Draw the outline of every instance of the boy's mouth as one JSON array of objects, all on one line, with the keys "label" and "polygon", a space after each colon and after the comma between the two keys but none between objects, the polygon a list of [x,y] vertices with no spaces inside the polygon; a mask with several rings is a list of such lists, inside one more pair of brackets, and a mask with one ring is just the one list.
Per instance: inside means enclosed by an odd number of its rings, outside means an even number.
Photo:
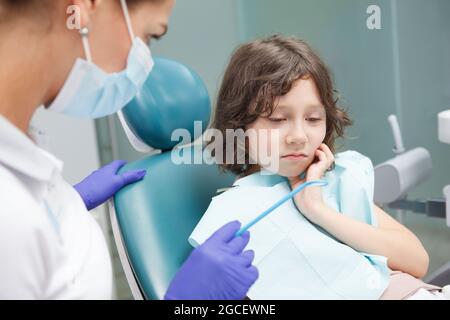
[{"label": "boy's mouth", "polygon": [[289,153],[291,154],[287,154],[281,157],[284,159],[289,160],[299,160],[307,158],[307,155],[303,153]]}]

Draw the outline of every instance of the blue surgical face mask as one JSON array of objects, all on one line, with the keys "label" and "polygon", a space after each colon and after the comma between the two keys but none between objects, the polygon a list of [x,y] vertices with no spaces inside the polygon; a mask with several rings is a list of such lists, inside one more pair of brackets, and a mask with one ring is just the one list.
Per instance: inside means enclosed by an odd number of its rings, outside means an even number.
[{"label": "blue surgical face mask", "polygon": [[116,113],[134,98],[143,85],[152,69],[154,64],[149,47],[139,38],[135,37],[131,24],[127,6],[125,0],[121,0],[122,7],[129,32],[132,42],[132,46],[128,57],[126,69],[120,72],[108,74],[92,62],[88,39],[88,32],[86,28],[80,32],[82,38],[85,54],[87,60],[77,59],[67,79],[58,95],[49,107],[50,110],[62,113],[70,116],[95,119]]}]

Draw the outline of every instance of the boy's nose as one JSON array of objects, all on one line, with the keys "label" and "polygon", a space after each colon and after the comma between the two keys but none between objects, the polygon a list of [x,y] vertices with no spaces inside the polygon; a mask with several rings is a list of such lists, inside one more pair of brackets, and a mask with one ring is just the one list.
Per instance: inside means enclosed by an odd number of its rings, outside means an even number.
[{"label": "boy's nose", "polygon": [[291,129],[291,131],[287,134],[286,139],[286,143],[289,144],[297,144],[302,145],[300,144],[305,144],[307,140],[307,137],[305,132],[301,126],[296,126]]}]

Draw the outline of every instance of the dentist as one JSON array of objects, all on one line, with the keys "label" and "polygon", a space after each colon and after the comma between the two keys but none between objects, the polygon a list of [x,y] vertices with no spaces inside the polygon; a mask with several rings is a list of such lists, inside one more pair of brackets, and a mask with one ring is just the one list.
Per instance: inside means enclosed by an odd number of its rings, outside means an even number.
[{"label": "dentist", "polygon": [[[62,162],[35,144],[29,129],[30,120],[40,104],[53,111],[76,117],[97,118],[117,113],[135,96],[151,71],[153,64],[149,47],[144,41],[162,37],[167,31],[168,20],[175,0],[0,0],[0,204],[0,299],[110,299],[112,295],[112,271],[110,257],[102,231],[88,211],[108,199],[124,186],[142,179],[146,172],[129,172],[120,176],[115,173],[124,163],[117,161],[97,171],[74,187],[64,181],[61,174]],[[166,299],[243,299],[259,275],[252,263],[254,255],[252,251],[243,251],[249,240],[249,233],[234,237],[241,224],[237,222],[231,222],[217,231],[202,245],[193,251],[172,281],[165,296]],[[66,25],[68,8],[79,9],[80,30],[72,30]]]}]

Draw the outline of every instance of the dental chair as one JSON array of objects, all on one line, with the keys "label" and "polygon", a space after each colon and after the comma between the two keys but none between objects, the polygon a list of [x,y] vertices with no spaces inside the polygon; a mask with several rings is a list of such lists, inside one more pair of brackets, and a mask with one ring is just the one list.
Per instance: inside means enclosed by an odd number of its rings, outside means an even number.
[{"label": "dental chair", "polygon": [[[190,234],[208,207],[212,197],[216,195],[217,190],[232,185],[235,176],[220,172],[216,164],[177,164],[172,160],[172,155],[194,159],[203,159],[201,146],[189,145],[179,149],[173,149],[180,141],[172,141],[172,132],[177,129],[184,129],[194,140],[202,134],[209,123],[211,111],[210,100],[204,84],[196,73],[180,63],[162,58],[156,58],[154,69],[141,92],[123,111],[128,126],[141,141],[154,148],[162,151],[126,165],[121,171],[140,168],[148,170],[144,180],[121,190],[109,204],[113,232],[122,265],[133,295],[134,299],[162,299],[173,277],[188,256],[192,249],[187,240]],[[202,125],[200,131],[198,125],[194,127],[194,121],[201,121]]]}]

